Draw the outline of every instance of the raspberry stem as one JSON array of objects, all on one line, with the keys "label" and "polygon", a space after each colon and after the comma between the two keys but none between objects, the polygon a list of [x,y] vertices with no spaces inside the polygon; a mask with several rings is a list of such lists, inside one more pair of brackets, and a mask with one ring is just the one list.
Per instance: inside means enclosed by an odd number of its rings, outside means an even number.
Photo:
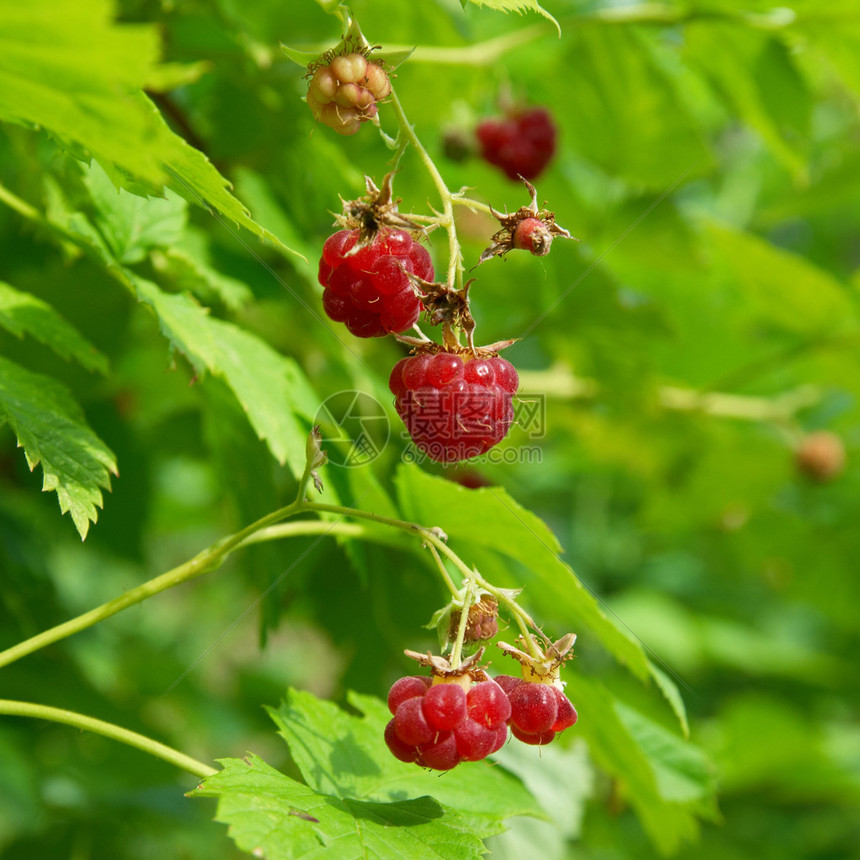
[{"label": "raspberry stem", "polygon": [[452,648],[450,663],[452,668],[456,668],[460,665],[464,641],[469,619],[469,610],[474,601],[475,591],[475,576],[473,575],[466,580],[463,599],[463,606],[461,612],[456,638]]}]

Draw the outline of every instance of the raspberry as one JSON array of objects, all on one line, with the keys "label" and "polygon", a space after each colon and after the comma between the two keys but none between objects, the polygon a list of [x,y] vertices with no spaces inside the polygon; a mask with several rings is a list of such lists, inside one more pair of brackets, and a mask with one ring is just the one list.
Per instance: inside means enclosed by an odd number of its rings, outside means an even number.
[{"label": "raspberry", "polygon": [[845,465],[846,457],[845,448],[841,438],[832,432],[824,431],[817,431],[807,435],[796,452],[796,466],[806,476],[812,480],[821,483],[825,483],[832,480],[841,473]]},{"label": "raspberry", "polygon": [[419,676],[407,676],[396,681],[390,689],[388,697],[388,707],[392,714],[396,713],[398,707],[401,703],[409,698],[424,696],[429,687],[430,679]]},{"label": "raspberry", "polygon": [[468,715],[474,721],[487,728],[505,723],[511,717],[511,705],[507,695],[500,685],[491,680],[478,683],[469,691],[467,698]]},{"label": "raspberry", "polygon": [[308,87],[307,102],[315,118],[342,135],[352,135],[358,131],[362,122],[372,119],[377,113],[377,102],[387,96],[391,89],[390,82],[386,73],[380,65],[368,61],[364,54],[351,53],[335,57],[329,65],[316,68]]},{"label": "raspberry", "polygon": [[510,363],[499,357],[485,359],[440,352],[435,354],[425,353],[401,360],[393,368],[389,382],[390,389],[395,396],[395,407],[417,447],[438,463],[451,463],[477,456],[484,453],[504,438],[514,420],[512,398],[518,386],[518,374]]},{"label": "raspberry", "polygon": [[538,734],[550,731],[556,722],[558,711],[558,701],[556,697],[554,688],[548,685],[539,683],[524,683],[517,686],[511,693],[509,697],[511,708],[511,727],[528,734]]},{"label": "raspberry", "polygon": [[505,117],[485,119],[478,125],[477,134],[482,156],[488,162],[498,167],[512,180],[537,178],[551,159],[555,151],[556,127],[548,111],[542,108],[531,109],[510,111]]},{"label": "raspberry", "polygon": [[559,733],[572,726],[577,722],[578,715],[573,705],[565,695],[558,688],[553,688],[556,694],[558,708],[556,720],[551,729],[554,733]]},{"label": "raspberry", "polygon": [[447,731],[455,729],[463,720],[466,716],[466,693],[457,683],[447,683],[431,686],[424,696],[423,703],[423,713],[428,723],[438,731]]},{"label": "raspberry", "polygon": [[381,229],[367,244],[359,245],[359,230],[341,230],[329,236],[324,245],[318,273],[319,282],[324,286],[323,305],[326,314],[335,322],[344,322],[351,333],[359,337],[374,337],[407,330],[416,322],[421,310],[421,301],[409,281],[407,273],[417,275],[425,280],[433,280],[433,268],[428,251],[413,241],[410,235],[402,230]]},{"label": "raspberry", "polygon": [[524,732],[515,725],[511,725],[511,731],[514,737],[527,744],[541,746],[552,742],[556,736],[556,732],[551,730],[543,732],[533,733]]},{"label": "raspberry", "polygon": [[523,683],[522,678],[508,675],[500,675],[495,678],[496,682],[509,697],[513,690],[522,683]]},{"label": "raspberry", "polygon": [[464,685],[468,675],[445,682],[431,684],[430,680],[412,675],[395,681],[389,692],[388,703],[395,717],[386,725],[384,739],[391,753],[401,761],[439,770],[450,770],[461,761],[478,761],[501,748],[507,738],[506,721],[510,713],[510,705],[504,692],[493,680],[476,683],[467,693]]}]

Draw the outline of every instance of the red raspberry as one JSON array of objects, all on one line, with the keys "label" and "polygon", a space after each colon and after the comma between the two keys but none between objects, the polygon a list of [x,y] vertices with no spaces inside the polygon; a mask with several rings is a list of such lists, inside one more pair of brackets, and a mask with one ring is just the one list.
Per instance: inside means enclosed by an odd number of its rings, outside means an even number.
[{"label": "red raspberry", "polygon": [[434,278],[433,266],[428,252],[405,231],[381,229],[370,243],[357,247],[359,230],[340,230],[326,240],[319,265],[318,281],[324,287],[323,306],[326,313],[332,320],[345,323],[350,332],[359,337],[377,337],[392,332],[402,332],[414,326],[421,311],[421,301],[409,281],[407,273],[414,274],[428,281]]},{"label": "red raspberry", "polygon": [[499,357],[483,359],[441,352],[434,354],[424,353],[403,359],[394,366],[388,384],[395,397],[395,407],[417,447],[437,462],[451,463],[477,456],[484,453],[503,439],[514,420],[512,398],[519,384],[517,372],[510,363]]},{"label": "red raspberry", "polygon": [[360,52],[335,57],[329,65],[317,67],[308,87],[307,102],[316,119],[327,125],[342,135],[352,135],[358,131],[361,123],[377,115],[377,102],[387,96],[391,89],[390,82],[386,73],[380,65],[369,61]]},{"label": "red raspberry", "polygon": [[485,119],[478,125],[477,134],[482,156],[485,160],[501,169],[510,179],[518,181],[520,175],[526,179],[534,179],[540,174],[554,155],[556,138],[556,127],[548,111],[543,108],[533,108],[521,111],[512,111],[504,117]]},{"label": "red raspberry", "polygon": [[384,739],[392,754],[401,761],[439,770],[449,770],[462,761],[477,761],[498,750],[507,740],[507,721],[511,706],[503,690],[493,680],[475,683],[467,693],[464,687],[465,677],[447,682],[430,684],[430,679],[410,675],[395,682],[389,692],[388,701],[394,717],[386,726]]},{"label": "red raspberry", "polygon": [[553,741],[557,734],[574,725],[577,720],[577,711],[562,691],[552,685],[522,681],[513,683],[518,680],[507,675],[503,684],[501,677],[497,679],[508,695],[511,707],[510,716],[511,731],[514,736],[525,743],[535,745],[545,745]]}]

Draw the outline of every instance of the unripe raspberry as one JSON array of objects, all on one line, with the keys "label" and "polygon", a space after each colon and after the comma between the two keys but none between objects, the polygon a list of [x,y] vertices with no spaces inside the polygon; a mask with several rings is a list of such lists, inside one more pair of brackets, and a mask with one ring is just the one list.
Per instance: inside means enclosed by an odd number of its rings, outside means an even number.
[{"label": "unripe raspberry", "polygon": [[361,53],[354,52],[333,58],[329,65],[316,68],[308,87],[307,102],[315,118],[342,135],[352,135],[358,131],[362,122],[372,119],[377,113],[377,101],[390,94],[390,82],[384,69],[378,64],[371,62]]},{"label": "unripe raspberry", "polygon": [[797,468],[806,476],[816,482],[825,483],[831,481],[841,473],[844,468],[846,460],[846,454],[843,442],[839,436],[829,431],[817,431],[806,436],[796,452],[796,460]]}]

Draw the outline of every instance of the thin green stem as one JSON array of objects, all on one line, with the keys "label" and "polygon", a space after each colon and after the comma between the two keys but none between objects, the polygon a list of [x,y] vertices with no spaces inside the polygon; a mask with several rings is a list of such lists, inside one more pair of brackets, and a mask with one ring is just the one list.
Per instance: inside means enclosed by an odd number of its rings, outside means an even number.
[{"label": "thin green stem", "polygon": [[412,145],[429,174],[441,198],[443,213],[440,225],[445,227],[448,236],[449,248],[449,264],[447,274],[447,282],[450,287],[462,288],[461,250],[456,230],[452,201],[453,197],[438,169],[412,127],[393,88],[390,95],[390,103],[395,113],[401,132]]},{"label": "thin green stem", "polygon": [[431,544],[426,544],[429,550],[446,585],[454,598],[459,598],[460,593],[450,576],[436,548]]},{"label": "thin green stem", "polygon": [[475,581],[474,577],[470,577],[466,582],[465,586],[463,604],[461,611],[456,638],[452,650],[450,660],[450,664],[453,669],[460,665],[464,641],[469,618],[469,610],[474,600],[475,585]]},{"label": "thin green stem", "polygon": [[55,626],[0,652],[0,668],[47,646],[84,630],[152,596],[209,572],[219,567],[231,552],[253,533],[297,513],[301,509],[295,502],[264,517],[236,533],[212,545],[188,561],[142,584],[88,612]]},{"label": "thin green stem", "polygon": [[113,724],[68,710],[27,702],[8,700],[0,700],[0,715],[19,716],[47,720],[68,725],[107,737],[150,754],[198,777],[205,778],[218,772],[216,768],[212,767],[148,737]]}]

